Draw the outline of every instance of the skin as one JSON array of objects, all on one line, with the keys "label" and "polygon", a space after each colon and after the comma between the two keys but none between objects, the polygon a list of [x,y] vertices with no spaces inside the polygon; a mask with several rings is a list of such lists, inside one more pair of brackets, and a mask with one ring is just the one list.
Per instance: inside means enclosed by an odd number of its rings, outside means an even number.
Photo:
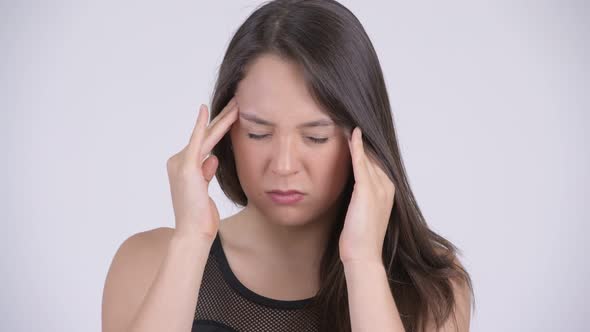
[{"label": "skin", "polygon": [[[219,231],[231,250],[228,259],[239,279],[248,287],[258,293],[276,299],[300,299],[315,295],[318,285],[319,261],[331,225],[334,221],[336,202],[352,170],[355,180],[355,184],[339,241],[340,257],[344,265],[353,331],[404,331],[381,257],[384,237],[395,198],[395,186],[377,159],[365,150],[360,129],[356,127],[349,136],[343,128],[328,126],[305,129],[298,128],[297,124],[320,119],[329,119],[308,93],[300,70],[296,65],[272,55],[263,55],[255,61],[238,87],[235,98],[238,106],[238,121],[232,125],[230,131],[237,171],[242,187],[248,198],[248,204],[242,211],[223,223]],[[287,206],[274,204],[265,192],[272,189],[296,189],[306,193],[304,200],[299,204]],[[464,286],[453,284],[457,305],[459,331],[469,331],[469,303]],[[308,137],[328,138],[325,144],[313,144]],[[454,321],[447,321],[440,331],[455,330]],[[251,117],[262,118],[274,126],[257,124]],[[430,318],[427,323],[428,331],[435,331]],[[262,136],[259,140],[251,139],[250,134]]]},{"label": "skin", "polygon": [[[334,221],[338,198],[352,169],[348,138],[345,129],[334,124],[304,128],[297,125],[318,120],[331,121],[327,114],[315,102],[308,92],[300,69],[297,65],[270,54],[265,54],[255,60],[238,86],[235,96],[238,107],[238,118],[229,131],[233,148],[237,171],[242,187],[248,198],[248,205],[238,213],[222,221],[219,232],[229,262],[237,277],[248,287],[261,295],[276,299],[292,300],[314,296],[319,288],[319,267],[321,255],[327,242],[328,231]],[[294,189],[305,193],[304,199],[293,205],[277,205],[266,192],[274,189]],[[252,121],[253,116],[275,124],[265,125]],[[253,139],[250,135],[267,135],[261,139]],[[314,143],[314,139],[328,139],[323,143]],[[293,287],[283,287],[286,283]]]},{"label": "skin", "polygon": [[[296,124],[328,118],[307,94],[297,66],[270,55],[265,55],[254,62],[235,95],[220,114],[207,126],[208,111],[204,105],[188,145],[167,162],[176,222],[175,229],[163,227],[133,235],[122,244],[115,255],[105,282],[102,316],[103,331],[158,331],[165,327],[171,331],[186,331],[191,327],[196,300],[195,294],[200,286],[211,243],[218,231],[233,272],[244,285],[261,295],[276,299],[293,300],[310,297],[317,294],[319,259],[326,242],[327,231],[334,220],[335,202],[352,170],[356,181],[339,244],[347,282],[353,331],[378,330],[403,331],[380,257],[383,239],[396,189],[373,157],[364,152],[360,129],[355,129],[350,137],[344,129],[333,126],[300,129]],[[214,201],[207,197],[208,185],[213,177],[218,163],[214,155],[201,162],[229,129],[231,137],[240,181],[249,199],[248,207],[221,222]],[[297,205],[279,206],[271,202],[264,191],[272,189],[295,189],[305,192],[305,199]],[[469,327],[469,296],[466,286],[453,283],[457,304],[459,331],[467,331]],[[274,123],[273,127],[261,127],[239,115],[245,114],[256,115]],[[265,130],[266,139],[254,140],[249,137],[250,130]],[[455,327],[449,320],[440,331],[451,331]],[[329,138],[324,144],[313,143],[310,138]],[[430,320],[428,330],[434,330]]]}]

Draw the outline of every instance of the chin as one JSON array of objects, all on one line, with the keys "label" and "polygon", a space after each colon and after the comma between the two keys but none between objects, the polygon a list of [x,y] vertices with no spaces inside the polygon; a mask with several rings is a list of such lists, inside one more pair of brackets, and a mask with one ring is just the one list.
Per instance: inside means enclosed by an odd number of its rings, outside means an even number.
[{"label": "chin", "polygon": [[270,204],[265,204],[262,212],[268,220],[274,224],[284,226],[304,226],[309,224],[313,222],[313,220],[309,214],[309,208],[301,206],[277,205],[272,203]]},{"label": "chin", "polygon": [[270,207],[271,210],[266,212],[267,217],[272,223],[283,226],[303,226],[310,223],[311,221],[308,217],[303,215],[300,211],[286,211],[293,208],[286,208],[282,207],[279,208],[275,207]]}]

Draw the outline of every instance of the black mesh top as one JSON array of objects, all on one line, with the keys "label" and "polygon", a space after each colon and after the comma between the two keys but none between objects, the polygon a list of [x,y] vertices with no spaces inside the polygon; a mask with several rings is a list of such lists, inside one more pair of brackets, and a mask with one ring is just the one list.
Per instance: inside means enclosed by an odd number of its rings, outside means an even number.
[{"label": "black mesh top", "polygon": [[282,331],[312,332],[318,331],[319,314],[311,305],[314,297],[302,300],[288,301],[271,299],[255,293],[244,286],[232,272],[222,247],[218,232],[213,244],[206,264],[200,289],[193,323],[192,332],[249,332]]}]

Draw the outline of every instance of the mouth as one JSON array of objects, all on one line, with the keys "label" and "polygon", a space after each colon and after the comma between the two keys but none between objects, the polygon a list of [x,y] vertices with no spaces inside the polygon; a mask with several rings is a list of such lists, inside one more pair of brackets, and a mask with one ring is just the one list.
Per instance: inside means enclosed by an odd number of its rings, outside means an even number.
[{"label": "mouth", "polygon": [[300,194],[304,194],[302,192],[295,190],[284,190],[286,191],[280,190],[273,190],[268,192],[268,193],[272,193],[282,195]]},{"label": "mouth", "polygon": [[272,200],[274,202],[278,204],[293,204],[298,202],[303,199],[305,194],[295,190],[282,191],[275,190],[267,192]]}]

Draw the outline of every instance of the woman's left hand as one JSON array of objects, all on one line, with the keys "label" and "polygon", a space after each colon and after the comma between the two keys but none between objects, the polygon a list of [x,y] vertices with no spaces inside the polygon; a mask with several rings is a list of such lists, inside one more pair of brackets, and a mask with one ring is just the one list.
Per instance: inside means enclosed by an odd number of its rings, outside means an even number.
[{"label": "woman's left hand", "polygon": [[369,156],[365,151],[360,128],[355,127],[348,142],[351,153],[355,184],[339,241],[340,258],[343,264],[351,262],[376,262],[382,264],[382,253],[383,243],[394,201],[395,191],[395,186],[388,176],[383,170],[375,158]]}]

